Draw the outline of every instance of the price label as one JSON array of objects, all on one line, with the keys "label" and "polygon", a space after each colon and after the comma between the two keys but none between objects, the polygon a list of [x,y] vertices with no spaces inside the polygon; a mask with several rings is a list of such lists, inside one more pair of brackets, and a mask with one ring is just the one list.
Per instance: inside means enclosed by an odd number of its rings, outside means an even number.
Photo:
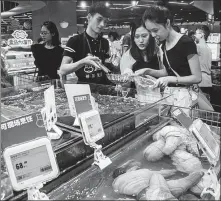
[{"label": "price label", "polygon": [[77,116],[82,113],[85,112],[89,111],[95,108],[94,103],[93,105],[92,98],[90,88],[91,87],[87,84],[65,84],[65,90],[67,95],[70,111],[72,116]]},{"label": "price label", "polygon": [[6,148],[3,154],[9,173],[12,185],[15,190],[22,190],[30,187],[38,183],[44,182],[52,179],[56,177],[59,172],[54,153],[49,139],[44,137],[36,140],[24,143],[14,146]]},{"label": "price label", "polygon": [[86,112],[79,115],[80,123],[83,135],[87,144],[91,144],[96,142],[104,137],[104,132],[102,124],[100,117],[99,112],[95,110],[91,110],[93,111]]},{"label": "price label", "polygon": [[89,111],[93,109],[92,106],[92,104],[90,94],[86,94],[82,95],[74,96],[73,98],[76,110],[77,115],[78,114],[82,114],[81,113]]},{"label": "price label", "polygon": [[26,180],[40,175],[52,171],[52,167],[50,161],[46,148],[46,146],[42,146],[34,149],[31,149],[24,152],[21,152],[11,156],[11,159],[15,174],[16,178],[18,182]]}]

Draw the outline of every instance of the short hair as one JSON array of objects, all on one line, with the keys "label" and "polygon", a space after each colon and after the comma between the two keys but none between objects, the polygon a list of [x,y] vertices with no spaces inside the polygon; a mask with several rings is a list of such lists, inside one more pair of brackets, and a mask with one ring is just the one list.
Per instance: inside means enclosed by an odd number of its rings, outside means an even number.
[{"label": "short hair", "polygon": [[108,33],[108,37],[114,36],[113,37],[113,39],[116,40],[120,37],[119,36],[117,32],[112,31]]},{"label": "short hair", "polygon": [[89,7],[88,14],[91,14],[92,16],[96,14],[97,13],[103,16],[103,17],[108,18],[110,17],[110,9],[106,7],[104,2],[97,2],[93,4]]},{"label": "short hair", "polygon": [[195,35],[195,31],[191,30],[188,32],[188,36],[191,37]]},{"label": "short hair", "polygon": [[175,25],[172,26],[173,28],[176,32],[180,33],[180,29],[179,26]]},{"label": "short hair", "polygon": [[148,20],[152,21],[156,23],[165,25],[167,21],[167,19],[169,19],[172,26],[173,22],[173,17],[169,9],[164,6],[156,5],[152,5],[154,6],[148,6],[143,15],[143,21],[146,22],[144,21]]},{"label": "short hair", "polygon": [[201,30],[204,34],[204,38],[207,42],[207,40],[210,34],[210,30],[208,26],[204,25],[203,25],[199,28],[197,28],[197,30]]}]

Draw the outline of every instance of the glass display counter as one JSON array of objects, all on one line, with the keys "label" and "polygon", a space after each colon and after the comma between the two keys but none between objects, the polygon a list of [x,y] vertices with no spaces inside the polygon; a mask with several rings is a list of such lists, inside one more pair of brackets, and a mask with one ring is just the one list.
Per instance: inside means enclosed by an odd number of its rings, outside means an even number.
[{"label": "glass display counter", "polygon": [[[58,117],[57,125],[63,130],[63,134],[61,138],[57,140],[52,140],[52,145],[57,156],[57,159],[61,174],[60,174],[59,179],[67,179],[66,173],[72,170],[76,170],[81,171],[85,168],[89,167],[91,163],[89,162],[93,156],[93,150],[88,146],[84,144],[80,131],[73,126],[74,118],[70,114],[68,103],[65,91],[61,86],[59,80],[53,80],[52,82],[36,83],[3,89],[1,93],[2,96],[1,101],[1,118],[2,122],[24,115],[39,111],[44,107],[44,90],[53,84],[55,87],[55,92],[56,106]],[[109,150],[111,152],[116,143],[118,148],[123,145],[122,143],[133,139],[139,135],[141,130],[142,132],[151,125],[156,125],[162,122],[159,118],[159,101],[151,104],[142,104],[135,98],[136,94],[136,90],[131,88],[127,89],[127,94],[125,95],[119,94],[118,97],[114,86],[90,84],[91,93],[98,105],[98,109],[100,113],[103,126],[105,133],[105,137],[97,143],[102,145],[105,150]],[[25,192],[16,192],[17,200],[24,196]],[[121,141],[122,138],[127,138],[126,141]],[[56,186],[60,184],[56,179]],[[2,170],[4,171],[6,167],[2,166]],[[84,164],[84,168],[82,168],[81,164]]]}]

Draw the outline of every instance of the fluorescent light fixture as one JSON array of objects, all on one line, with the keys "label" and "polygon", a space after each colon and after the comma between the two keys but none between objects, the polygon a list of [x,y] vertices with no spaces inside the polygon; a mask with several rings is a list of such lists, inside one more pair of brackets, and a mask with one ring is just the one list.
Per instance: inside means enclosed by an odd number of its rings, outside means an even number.
[{"label": "fluorescent light fixture", "polygon": [[183,3],[179,2],[170,1],[167,3],[171,4],[184,5],[188,5],[188,3],[181,2]]},{"label": "fluorescent light fixture", "polygon": [[109,9],[118,10],[122,10],[122,8],[113,7]]},{"label": "fluorescent light fixture", "polygon": [[84,12],[88,10],[82,9],[84,10],[79,10],[79,9],[75,11],[80,12]]},{"label": "fluorescent light fixture", "polygon": [[130,6],[132,4],[114,4],[112,5],[121,6]]}]

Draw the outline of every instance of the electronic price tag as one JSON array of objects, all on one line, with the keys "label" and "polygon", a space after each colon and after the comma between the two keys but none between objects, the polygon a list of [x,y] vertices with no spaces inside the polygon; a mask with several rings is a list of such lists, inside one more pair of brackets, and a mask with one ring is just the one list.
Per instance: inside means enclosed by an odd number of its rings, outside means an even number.
[{"label": "electronic price tag", "polygon": [[213,196],[215,200],[220,200],[220,184],[219,184],[217,176],[214,170],[215,170],[217,165],[220,158],[220,147],[219,145],[213,136],[212,132],[213,133],[208,125],[204,123],[199,119],[193,120],[185,114],[182,110],[178,108],[171,111],[173,115],[185,128],[191,132],[197,141],[204,154],[205,154],[211,166],[207,172],[204,174],[208,174],[210,179],[206,184],[201,194],[201,198],[203,198],[208,194],[212,195]]},{"label": "electronic price tag", "polygon": [[[15,191],[19,191],[27,189],[29,195],[32,194],[32,198],[40,199],[41,198],[46,199],[47,196],[40,193],[37,187],[42,187],[43,183],[51,180],[57,177],[59,173],[58,165],[57,164],[50,140],[46,137],[42,137],[34,140],[19,144],[8,147],[4,150],[3,155],[12,185],[12,186]],[[38,194],[33,195],[33,192]]]},{"label": "electronic price tag", "polygon": [[[41,111],[43,117],[44,123],[45,123],[48,136],[51,139],[59,139],[61,136],[63,132],[58,128],[55,124],[57,120],[56,107],[55,101],[55,97],[54,86],[53,85],[48,88],[48,89],[44,91],[45,104],[45,108]],[[55,132],[49,132],[52,128]]]},{"label": "electronic price tag", "polygon": [[213,136],[212,132],[209,126],[204,123],[199,119],[195,119],[189,130],[191,131],[197,140],[204,153],[207,157],[207,158],[212,165],[216,166],[217,163],[219,159],[220,149],[219,145]]},{"label": "electronic price tag", "polygon": [[102,124],[100,116],[98,111],[94,110],[91,110],[91,111],[83,113],[80,114],[79,117],[81,124],[80,124],[82,128],[84,135],[83,134],[85,142],[85,143],[89,145],[90,144],[96,143],[98,140],[102,139],[105,135]]},{"label": "electronic price tag", "polygon": [[102,124],[100,116],[98,111],[96,110],[93,110],[79,114],[79,121],[83,136],[84,142],[88,145],[95,149],[94,156],[94,164],[98,165],[101,168],[99,169],[103,169],[113,162],[107,157],[103,155],[102,150],[101,152],[102,147],[101,145],[97,145],[96,142],[104,137],[105,135]]},{"label": "electronic price tag", "polygon": [[177,108],[173,110],[172,109],[172,113],[175,118],[189,131],[191,132],[197,141],[200,147],[206,156],[211,165],[215,166],[219,159],[219,155],[220,149],[219,145],[216,141],[209,126],[202,122],[202,120],[198,119],[194,120],[194,121],[184,113],[181,109]]}]

